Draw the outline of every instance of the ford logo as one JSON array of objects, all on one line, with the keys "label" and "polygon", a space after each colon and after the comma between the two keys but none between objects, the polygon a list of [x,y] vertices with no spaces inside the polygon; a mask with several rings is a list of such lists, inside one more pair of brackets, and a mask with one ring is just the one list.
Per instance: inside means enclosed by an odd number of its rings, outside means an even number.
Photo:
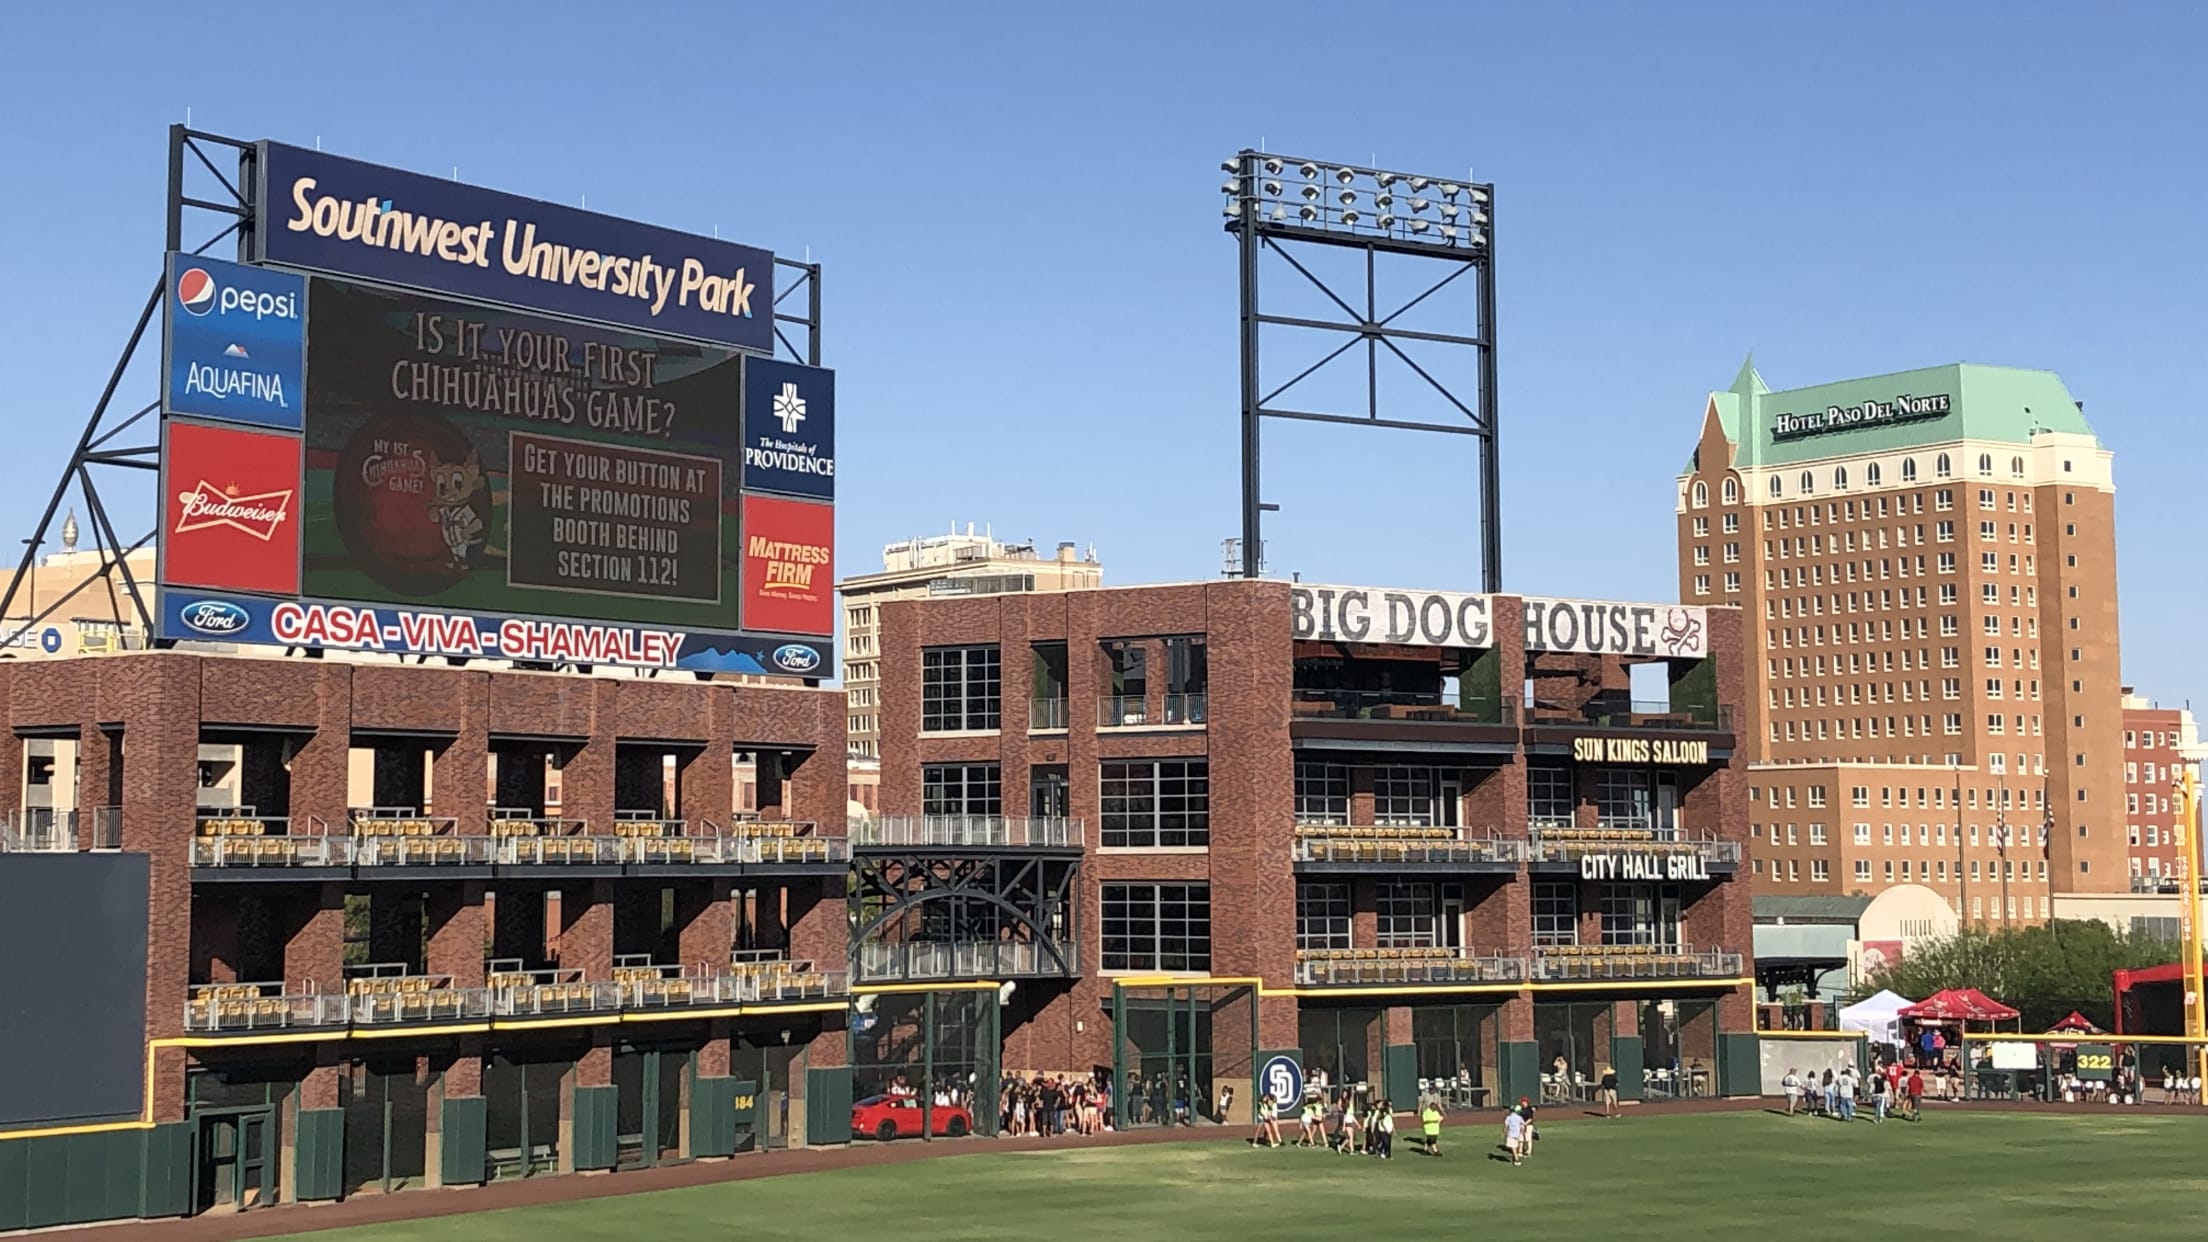
[{"label": "ford logo", "polygon": [[229,635],[244,630],[249,621],[249,615],[243,606],[223,601],[201,601],[182,606],[179,617],[184,626],[199,633],[214,635]]},{"label": "ford logo", "polygon": [[810,646],[795,643],[782,645],[772,653],[773,662],[782,669],[796,673],[810,672],[819,667],[821,660],[820,654]]}]

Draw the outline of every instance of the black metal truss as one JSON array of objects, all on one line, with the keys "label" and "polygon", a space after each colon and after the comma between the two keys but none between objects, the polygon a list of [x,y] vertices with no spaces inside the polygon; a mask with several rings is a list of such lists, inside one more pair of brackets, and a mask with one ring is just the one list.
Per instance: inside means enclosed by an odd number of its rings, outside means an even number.
[{"label": "black metal truss", "polygon": [[[888,853],[869,851],[854,857],[855,882],[850,894],[853,951],[897,927],[909,941],[928,934],[930,920],[941,908],[942,929],[952,941],[998,941],[1008,929],[1017,943],[1034,943],[1049,963],[1041,973],[1076,974],[1072,947],[1079,944],[1076,894],[1079,863],[1071,858],[1000,855],[945,857],[928,852]],[[1063,938],[1052,934],[1053,913],[1062,916]]]},{"label": "black metal truss", "polygon": [[[1242,512],[1241,573],[1254,579],[1263,573],[1262,511],[1276,507],[1262,501],[1260,437],[1261,421],[1270,418],[1473,436],[1479,441],[1481,589],[1493,593],[1501,588],[1501,567],[1493,218],[1493,186],[1465,181],[1451,187],[1476,196],[1476,222],[1465,225],[1461,243],[1454,225],[1446,242],[1403,224],[1379,227],[1352,210],[1328,206],[1323,196],[1289,216],[1277,178],[1290,168],[1316,167],[1378,184],[1443,182],[1429,178],[1243,149],[1230,161],[1226,229],[1239,240]],[[1361,345],[1365,345],[1366,399],[1363,412],[1304,409],[1275,404],[1298,385]],[[1264,390],[1258,361],[1267,327],[1346,333],[1343,343],[1268,392]],[[1402,362],[1463,418],[1447,422],[1385,417],[1379,396],[1378,373],[1382,350]],[[1479,321],[1474,334],[1412,330],[1399,322],[1407,313],[1468,274],[1475,280]],[[1338,317],[1273,314],[1263,286],[1260,257],[1274,253],[1340,311]],[[1401,348],[1409,340],[1477,350],[1479,391],[1464,399]],[[1377,286],[1376,258],[1384,252],[1434,263],[1437,276],[1422,292],[1383,314]],[[1363,291],[1344,296],[1298,258],[1299,249],[1313,246],[1363,251]]]}]

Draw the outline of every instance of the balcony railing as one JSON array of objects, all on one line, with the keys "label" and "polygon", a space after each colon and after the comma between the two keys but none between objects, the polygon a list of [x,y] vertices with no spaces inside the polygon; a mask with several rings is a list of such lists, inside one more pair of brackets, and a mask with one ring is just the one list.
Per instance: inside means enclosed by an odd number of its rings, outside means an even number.
[{"label": "balcony railing", "polygon": [[1063,698],[1031,699],[1030,708],[1030,732],[1064,731],[1069,727],[1070,714],[1068,701]]},{"label": "balcony railing", "polygon": [[184,1029],[189,1032],[242,1032],[291,1028],[342,1027],[348,1022],[348,998],[342,994],[324,994],[310,984],[291,985],[281,982],[193,985],[185,1004]]},{"label": "balcony railing", "polygon": [[1496,955],[1482,957],[1467,950],[1444,947],[1298,950],[1296,971],[1298,986],[1337,986],[1395,984],[1467,985],[1524,983],[1529,975],[1526,958]]},{"label": "balcony railing", "polygon": [[1515,696],[1446,700],[1440,694],[1303,687],[1294,690],[1292,712],[1295,719],[1338,719],[1466,724],[1515,725],[1517,721],[1517,700]]},{"label": "balcony railing", "polygon": [[1174,727],[1197,727],[1206,724],[1208,715],[1208,695],[1204,693],[1176,693],[1163,696],[1162,711],[1152,714],[1143,696],[1109,696],[1099,699],[1097,724],[1100,729],[1131,728],[1151,726]]},{"label": "balcony railing", "polygon": [[1084,838],[1083,820],[1050,817],[907,815],[879,817],[857,827],[852,836],[856,847],[894,847],[903,846],[999,848],[1081,848]]},{"label": "balcony railing", "polygon": [[1731,731],[1732,723],[1729,707],[1690,704],[1676,705],[1667,700],[1628,700],[1599,697],[1576,709],[1536,704],[1526,715],[1525,724],[1532,726],[1563,727],[1586,727],[1646,731]]},{"label": "balcony railing", "polygon": [[791,959],[775,951],[735,951],[731,955],[728,975],[738,983],[738,1000],[744,1002],[776,1002],[841,997],[849,994],[850,978],[848,970],[819,970],[810,959]]},{"label": "balcony railing", "polygon": [[1717,950],[1697,950],[1690,946],[1628,945],[1537,946],[1534,951],[1533,976],[1538,981],[1668,979],[1729,979],[1739,977],[1743,966],[1742,954]]},{"label": "balcony railing", "polygon": [[964,979],[982,980],[1043,975],[1056,976],[1078,974],[1077,948],[1071,942],[1056,946],[1066,965],[1062,971],[1057,957],[1037,943],[1013,941],[922,942],[868,942],[858,945],[856,977],[863,982],[883,982]]},{"label": "balcony railing", "polygon": [[1296,826],[1293,859],[1297,862],[1320,864],[1520,864],[1528,857],[1527,841],[1492,834],[1474,838],[1458,828],[1416,825],[1306,825]]},{"label": "balcony railing", "polygon": [[356,1025],[380,1025],[482,1019],[491,1013],[489,988],[457,988],[451,975],[411,973],[405,963],[379,963],[346,967],[346,992],[350,1021]]},{"label": "balcony railing", "polygon": [[[2172,875],[2146,875],[2130,877],[2130,892],[2134,894],[2161,894],[2174,895],[2183,893],[2185,885],[2179,877]],[[2208,878],[2204,878],[2195,885],[2199,893],[2208,895]]]},{"label": "balcony railing", "polygon": [[418,866],[447,868],[468,866],[541,867],[652,865],[840,865],[849,862],[849,841],[822,834],[811,821],[742,821],[725,830],[706,820],[621,820],[612,835],[591,834],[584,820],[494,814],[484,836],[457,834],[455,820],[417,817],[349,817],[352,833],[330,833],[323,821],[310,816],[304,827],[281,818],[227,813],[203,814],[191,844],[191,866],[245,868]]},{"label": "balcony railing", "polygon": [[1707,833],[1696,835],[1650,828],[1618,828],[1536,827],[1531,830],[1531,858],[1538,862],[1572,862],[1591,854],[1611,854],[1692,855],[1708,865],[1738,865],[1742,857],[1742,845],[1737,841],[1721,839]]},{"label": "balcony railing", "polygon": [[121,809],[117,807],[74,809],[27,808],[10,813],[5,823],[0,825],[0,852],[78,852],[88,850],[119,850],[121,846]]}]

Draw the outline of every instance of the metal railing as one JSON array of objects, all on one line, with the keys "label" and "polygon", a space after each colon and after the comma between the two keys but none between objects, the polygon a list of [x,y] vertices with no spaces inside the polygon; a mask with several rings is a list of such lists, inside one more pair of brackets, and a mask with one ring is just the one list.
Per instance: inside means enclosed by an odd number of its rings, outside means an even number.
[{"label": "metal railing", "polygon": [[346,995],[350,1019],[355,1025],[382,1025],[486,1018],[490,1012],[490,989],[457,987],[451,974],[413,974],[405,963],[375,963],[346,967]]},{"label": "metal railing", "polygon": [[1069,704],[1065,698],[1031,699],[1029,731],[1060,731],[1068,728],[1070,719]]},{"label": "metal railing", "polygon": [[[2176,875],[2148,875],[2130,877],[2130,892],[2134,894],[2180,894],[2184,888],[2184,881]],[[2204,878],[2196,883],[2197,892],[2208,895],[2208,878]]]},{"label": "metal railing", "polygon": [[1735,978],[1742,973],[1743,955],[1719,950],[1697,950],[1690,946],[1632,945],[1588,945],[1584,946],[1542,946],[1534,948],[1533,977],[1541,981],[1585,980]]},{"label": "metal railing", "polygon": [[970,978],[983,980],[1010,977],[1048,975],[1069,977],[1078,974],[1077,948],[1070,943],[1057,946],[1066,963],[1062,971],[1055,956],[1038,943],[1011,941],[925,942],[890,942],[870,941],[860,943],[856,957],[856,977],[863,982],[925,981]]},{"label": "metal railing", "polygon": [[1302,687],[1293,691],[1292,716],[1297,719],[1346,719],[1468,724],[1515,725],[1518,721],[1518,702],[1515,696],[1448,700],[1439,694]]},{"label": "metal railing", "polygon": [[189,989],[184,1008],[184,1029],[188,1032],[236,1032],[291,1028],[342,1027],[348,1022],[348,998],[342,994],[324,994],[309,984],[291,985],[279,982],[192,985]]},{"label": "metal railing", "polygon": [[1335,986],[1389,984],[1418,984],[1451,985],[1525,982],[1530,968],[1526,958],[1500,955],[1480,956],[1468,950],[1442,948],[1381,949],[1298,950],[1296,971],[1299,986]]},{"label": "metal railing", "polygon": [[403,836],[357,835],[350,840],[351,862],[357,866],[465,867],[490,865],[497,856],[501,839],[484,836],[463,836],[447,832],[443,834]]},{"label": "metal railing", "polygon": [[267,836],[195,836],[190,844],[190,865],[196,867],[271,868],[304,867],[347,867],[353,865],[353,838],[322,833],[294,835],[287,834]]},{"label": "metal railing", "polygon": [[1170,693],[1163,696],[1162,712],[1151,714],[1144,696],[1107,696],[1099,699],[1097,726],[1101,728],[1126,728],[1150,726],[1191,727],[1205,725],[1208,714],[1208,694],[1200,692],[1187,693]]},{"label": "metal railing", "polygon": [[25,808],[9,813],[4,824],[0,824],[0,852],[77,852],[87,850],[120,850],[122,843],[120,807],[71,809]]},{"label": "metal railing", "polygon": [[1599,697],[1578,708],[1546,707],[1537,703],[1526,715],[1525,724],[1536,726],[1579,726],[1642,731],[1731,731],[1732,721],[1729,707],[1705,704],[1675,704],[1667,700],[1628,700]]},{"label": "metal railing", "polygon": [[1561,827],[1532,828],[1530,854],[1535,862],[1573,861],[1587,854],[1630,852],[1654,854],[1693,854],[1711,865],[1738,865],[1742,857],[1742,845],[1739,841],[1721,839],[1707,832],[1695,836],[1670,830]]},{"label": "metal railing", "polygon": [[1422,863],[1434,864],[1465,863],[1519,864],[1528,858],[1528,842],[1496,835],[1469,837],[1459,829],[1396,826],[1299,825],[1295,832],[1292,861],[1322,864]]},{"label": "metal railing", "polygon": [[1023,847],[1078,848],[1084,843],[1084,820],[1052,817],[906,815],[882,816],[856,827],[851,842],[856,847],[928,846],[1016,848]]}]

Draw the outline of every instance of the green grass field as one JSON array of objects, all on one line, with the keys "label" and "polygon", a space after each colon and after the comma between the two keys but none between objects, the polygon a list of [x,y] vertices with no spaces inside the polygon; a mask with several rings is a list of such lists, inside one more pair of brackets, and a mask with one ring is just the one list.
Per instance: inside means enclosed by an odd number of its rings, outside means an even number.
[{"label": "green grass field", "polygon": [[1934,1113],[1923,1125],[1852,1123],[1742,1113],[1572,1121],[1547,1127],[1534,1159],[1517,1169],[1488,1159],[1499,1125],[1453,1125],[1440,1160],[1402,1154],[1386,1163],[1301,1149],[1255,1150],[1227,1141],[1010,1153],[978,1139],[967,1155],[844,1172],[799,1175],[313,1234],[326,1242],[540,1242],[544,1239],[687,1239],[845,1237],[1062,1240],[1093,1238],[1452,1238],[1491,1233],[1514,1241],[1597,1239],[1621,1232],[1640,1239],[1703,1239],[1753,1227],[1776,1241],[1925,1236],[2076,1242],[2114,1234],[2131,1239],[2202,1237],[2201,1196],[2208,1188],[2208,1118]]}]

